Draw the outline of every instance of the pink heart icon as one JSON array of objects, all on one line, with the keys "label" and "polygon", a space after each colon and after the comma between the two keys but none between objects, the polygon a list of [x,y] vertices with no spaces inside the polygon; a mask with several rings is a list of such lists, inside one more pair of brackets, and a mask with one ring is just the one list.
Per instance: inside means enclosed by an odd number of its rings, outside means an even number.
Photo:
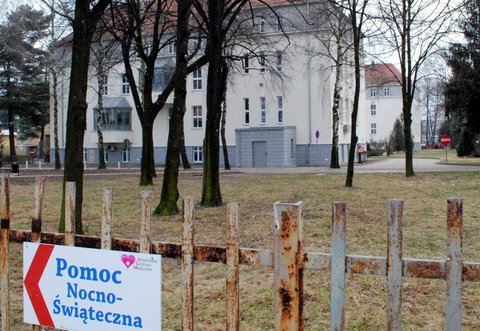
[{"label": "pink heart icon", "polygon": [[121,260],[128,269],[135,261],[135,257],[132,255],[123,254],[121,257]]}]

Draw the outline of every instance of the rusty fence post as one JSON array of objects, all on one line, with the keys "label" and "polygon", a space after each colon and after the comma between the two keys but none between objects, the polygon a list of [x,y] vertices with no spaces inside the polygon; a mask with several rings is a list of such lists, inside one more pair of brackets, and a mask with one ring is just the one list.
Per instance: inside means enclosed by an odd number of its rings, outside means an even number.
[{"label": "rusty fence post", "polygon": [[303,202],[291,204],[277,202],[274,206],[274,221],[275,231],[274,238],[275,242],[274,247],[274,295],[275,293],[274,305],[275,315],[274,320],[275,330],[287,330],[294,331],[303,330],[303,224]]},{"label": "rusty fence post", "polygon": [[111,231],[113,219],[113,188],[107,187],[103,189],[102,211],[101,238],[101,249],[107,250],[111,250],[112,244],[112,240]]},{"label": "rusty fence post", "polygon": [[65,243],[64,241],[65,246],[75,246],[75,208],[76,208],[75,204],[76,186],[75,182],[66,182],[65,199]]},{"label": "rusty fence post", "polygon": [[389,200],[387,224],[388,222],[387,259],[387,331],[401,331],[401,316],[402,284],[402,234],[403,212],[403,201],[393,199]]},{"label": "rusty fence post", "polygon": [[151,192],[143,191],[141,194],[141,212],[142,216],[141,220],[140,243],[140,253],[150,253],[151,247],[151,199]]},{"label": "rusty fence post", "polygon": [[239,331],[239,236],[238,232],[239,212],[239,203],[229,203],[227,206],[227,235],[226,258],[226,331]]},{"label": "rusty fence post", "polygon": [[463,263],[462,240],[463,214],[463,199],[448,199],[447,222],[447,248],[446,271],[446,331],[458,331],[462,329],[462,281]]},{"label": "rusty fence post", "polygon": [[332,237],[331,260],[331,314],[330,325],[331,330],[337,331],[344,330],[345,324],[345,289],[346,267],[346,203],[334,203],[332,206]]},{"label": "rusty fence post", "polygon": [[182,322],[182,331],[193,331],[194,309],[194,289],[193,285],[194,269],[194,198],[183,198],[183,223],[182,246],[182,311],[183,315]]},{"label": "rusty fence post", "polygon": [[[36,180],[35,190],[34,197],[34,209],[31,222],[31,242],[37,243],[41,243],[41,232],[42,224],[41,222],[43,206],[44,189],[45,183],[45,178],[41,177],[37,177]],[[40,325],[32,325],[32,331],[39,331],[43,329]]]},{"label": "rusty fence post", "polygon": [[1,174],[0,177],[0,252],[1,256],[0,267],[0,302],[1,324],[1,331],[10,331],[10,312],[9,289],[9,245],[10,223],[10,212],[9,179],[8,174]]},{"label": "rusty fence post", "polygon": [[45,178],[39,176],[36,180],[35,190],[34,197],[34,208],[32,217],[31,222],[31,242],[38,243],[41,241],[41,234],[42,222],[41,222],[43,206],[44,189],[45,183]]}]

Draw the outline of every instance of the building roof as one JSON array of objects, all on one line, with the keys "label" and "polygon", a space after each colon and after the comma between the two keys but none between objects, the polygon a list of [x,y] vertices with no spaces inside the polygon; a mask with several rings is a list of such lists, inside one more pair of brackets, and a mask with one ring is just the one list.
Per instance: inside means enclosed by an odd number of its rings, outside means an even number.
[{"label": "building roof", "polygon": [[367,65],[365,69],[365,85],[368,89],[368,87],[388,85],[400,85],[401,77],[401,73],[393,64],[389,63],[390,64],[375,64]]}]

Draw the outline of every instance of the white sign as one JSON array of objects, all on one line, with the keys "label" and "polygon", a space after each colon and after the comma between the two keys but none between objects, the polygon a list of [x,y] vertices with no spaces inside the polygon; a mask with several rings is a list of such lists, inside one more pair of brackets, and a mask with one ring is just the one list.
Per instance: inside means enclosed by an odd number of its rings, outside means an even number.
[{"label": "white sign", "polygon": [[24,321],[28,323],[69,330],[119,331],[124,330],[161,330],[161,256],[156,255],[40,244],[25,242],[23,259],[24,267]]}]

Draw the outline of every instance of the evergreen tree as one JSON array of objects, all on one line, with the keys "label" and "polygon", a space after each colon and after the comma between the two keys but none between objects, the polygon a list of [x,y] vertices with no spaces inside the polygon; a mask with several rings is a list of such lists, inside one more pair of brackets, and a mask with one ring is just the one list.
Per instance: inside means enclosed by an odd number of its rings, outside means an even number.
[{"label": "evergreen tree", "polygon": [[397,119],[394,123],[393,129],[390,135],[390,143],[392,150],[397,152],[406,150],[405,149],[404,140],[404,127],[402,122],[400,118],[397,118]]},{"label": "evergreen tree", "polygon": [[451,46],[447,61],[451,69],[452,73],[451,77],[446,86],[445,92],[446,106],[446,115],[451,125],[450,130],[456,143],[457,153],[460,156],[466,156],[470,155],[474,152],[475,146],[474,142],[480,134],[480,111],[478,107],[480,103],[480,26],[479,5],[477,1],[473,0],[466,0],[467,12],[469,16],[465,18],[463,26],[466,40],[466,44],[455,44]]},{"label": "evergreen tree", "polygon": [[0,33],[3,37],[0,41],[0,90],[0,112],[3,120],[2,125],[9,130],[10,156],[16,157],[14,133],[19,130],[20,136],[27,137],[38,136],[48,121],[48,86],[46,82],[46,76],[44,63],[45,59],[45,52],[35,46],[39,40],[44,37],[48,26],[48,17],[41,11],[36,10],[28,6],[21,6],[8,15],[6,22],[0,25]]}]

